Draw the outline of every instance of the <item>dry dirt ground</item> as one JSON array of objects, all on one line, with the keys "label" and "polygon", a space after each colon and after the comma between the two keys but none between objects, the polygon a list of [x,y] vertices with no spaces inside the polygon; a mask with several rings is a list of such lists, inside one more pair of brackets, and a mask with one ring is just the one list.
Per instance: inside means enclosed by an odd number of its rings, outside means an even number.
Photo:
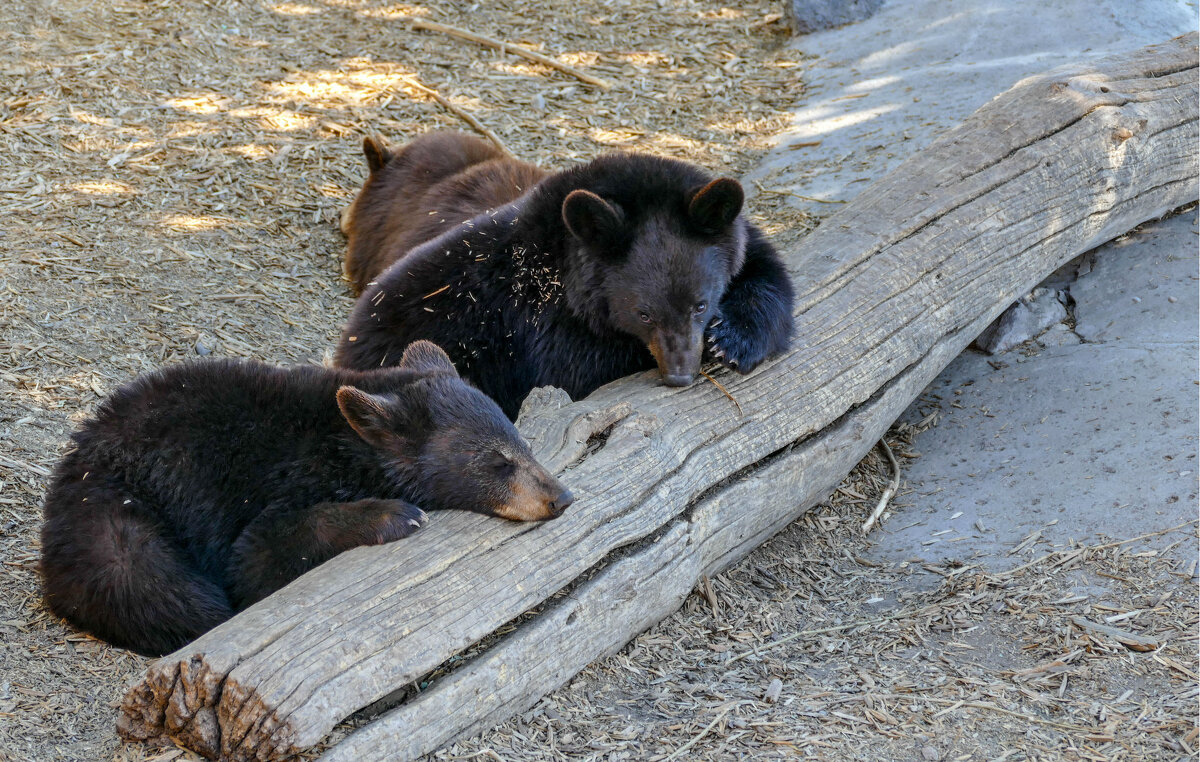
[{"label": "dry dirt ground", "polygon": [[[66,629],[40,604],[36,571],[40,504],[46,481],[73,425],[115,386],[137,373],[199,354],[257,357],[272,362],[323,362],[352,303],[340,273],[337,215],[363,178],[360,136],[373,131],[401,140],[429,129],[464,125],[420,87],[432,88],[489,127],[516,155],[559,167],[617,147],[661,152],[736,175],[753,165],[802,93],[803,66],[765,0],[725,7],[714,0],[407,4],[351,0],[167,2],[163,0],[8,0],[0,10],[0,476],[0,760],[192,759],[189,753],[120,745],[112,729],[116,702],[147,661]],[[1063,547],[1019,570],[994,576],[968,566],[937,566],[940,586],[899,586],[915,571],[904,563],[881,566],[864,562],[857,528],[890,477],[885,461],[873,454],[829,502],[730,571],[711,580],[682,610],[502,728],[434,755],[440,759],[644,758],[1157,759],[1195,756],[1195,591],[1188,571],[1139,544]],[[1121,581],[1123,593],[1096,616],[1154,607],[1162,649],[1147,655],[1067,626],[1063,607],[1083,569]],[[549,67],[407,26],[404,15],[421,16],[527,45],[617,84],[605,94]],[[751,202],[757,220],[784,243],[814,223],[766,194]],[[896,430],[892,444],[905,463],[915,427]],[[934,403],[916,428],[936,421]]]}]

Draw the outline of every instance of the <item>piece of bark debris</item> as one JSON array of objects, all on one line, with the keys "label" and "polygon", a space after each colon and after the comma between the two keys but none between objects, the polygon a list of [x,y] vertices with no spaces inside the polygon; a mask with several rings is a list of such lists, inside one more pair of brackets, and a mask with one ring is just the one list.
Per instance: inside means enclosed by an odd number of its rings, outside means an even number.
[{"label": "piece of bark debris", "polygon": [[777,702],[781,695],[783,686],[781,679],[775,677],[769,684],[764,693],[764,702],[773,704]]},{"label": "piece of bark debris", "polygon": [[1082,629],[1110,638],[1132,650],[1142,652],[1157,650],[1159,644],[1157,639],[1140,635],[1108,625],[1100,624],[1081,617],[1072,617],[1072,622]]}]

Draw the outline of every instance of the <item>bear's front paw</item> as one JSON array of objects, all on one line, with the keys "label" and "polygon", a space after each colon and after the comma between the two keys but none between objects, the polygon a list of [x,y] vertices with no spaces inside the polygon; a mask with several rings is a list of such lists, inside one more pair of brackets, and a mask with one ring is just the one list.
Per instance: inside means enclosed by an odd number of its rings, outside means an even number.
[{"label": "bear's front paw", "polygon": [[718,317],[710,325],[706,333],[706,356],[719,361],[725,366],[742,374],[748,374],[758,366],[766,357],[767,353],[761,342],[755,341],[753,337],[740,330],[727,317]]},{"label": "bear's front paw", "polygon": [[405,538],[411,535],[427,523],[428,518],[425,512],[416,506],[401,500],[378,501],[382,509],[371,522],[374,544],[382,544]]}]

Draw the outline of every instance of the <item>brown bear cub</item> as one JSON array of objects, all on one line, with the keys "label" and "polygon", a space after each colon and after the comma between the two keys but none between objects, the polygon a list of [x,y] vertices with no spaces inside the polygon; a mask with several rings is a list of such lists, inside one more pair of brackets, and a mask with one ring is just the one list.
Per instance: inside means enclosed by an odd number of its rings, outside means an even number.
[{"label": "brown bear cub", "polygon": [[341,228],[348,241],[343,271],[358,294],[379,274],[405,252],[488,209],[515,200],[548,174],[538,167],[509,158],[495,145],[458,132],[433,132],[419,138],[395,153],[381,141],[367,137],[362,144],[370,173],[363,189],[342,215]]},{"label": "brown bear cub", "polygon": [[534,459],[526,443],[492,400],[461,380],[444,351],[428,342],[415,342],[405,350],[397,367],[365,372],[305,366],[284,369],[255,362],[215,361],[180,365],[142,376],[113,393],[73,437],[75,448],[61,460],[46,499],[41,561],[46,599],[51,611],[110,643],[150,656],[170,652],[342,551],[361,545],[381,544],[409,536],[426,521],[424,509],[469,509],[513,520],[555,519],[572,502],[571,494]]},{"label": "brown bear cub", "polygon": [[352,279],[365,287],[343,333],[335,360],[339,366],[364,369],[394,363],[407,342],[426,338],[445,348],[461,372],[513,417],[527,393],[537,385],[559,386],[577,400],[609,381],[657,366],[664,383],[678,387],[693,381],[705,355],[745,374],[787,348],[792,330],[793,287],[781,259],[760,231],[742,217],[743,191],[737,180],[712,177],[692,164],[643,154],[612,154],[561,172],[547,173],[499,155],[496,149],[470,136],[437,133],[419,138],[395,154],[369,138],[364,144],[371,175],[344,220],[352,242],[346,266]]}]

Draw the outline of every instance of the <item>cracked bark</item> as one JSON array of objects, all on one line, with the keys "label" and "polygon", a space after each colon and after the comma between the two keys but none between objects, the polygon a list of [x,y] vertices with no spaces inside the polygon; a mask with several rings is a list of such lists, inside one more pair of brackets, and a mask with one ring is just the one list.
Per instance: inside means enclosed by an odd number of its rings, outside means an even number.
[{"label": "cracked bark", "polygon": [[[680,391],[655,385],[648,375],[615,382],[578,403],[543,389],[526,405],[520,424],[539,456],[576,492],[576,504],[562,520],[534,528],[467,514],[440,514],[418,535],[406,541],[344,553],[149,669],[126,697],[117,728],[129,740],[175,740],[204,754],[232,759],[280,759],[318,744],[337,722],[471,649],[464,665],[434,682],[428,690],[358,730],[326,754],[331,760],[407,758],[501,722],[675,609],[697,579],[735,561],[826,495],[933,376],[1006,307],[1068,259],[1197,198],[1196,34],[1134,53],[1050,72],[1021,82],[857,197],[786,255],[799,292],[795,349],[748,377],[720,374],[743,413],[708,383]],[[546,605],[508,635],[471,647],[541,603]]]}]

